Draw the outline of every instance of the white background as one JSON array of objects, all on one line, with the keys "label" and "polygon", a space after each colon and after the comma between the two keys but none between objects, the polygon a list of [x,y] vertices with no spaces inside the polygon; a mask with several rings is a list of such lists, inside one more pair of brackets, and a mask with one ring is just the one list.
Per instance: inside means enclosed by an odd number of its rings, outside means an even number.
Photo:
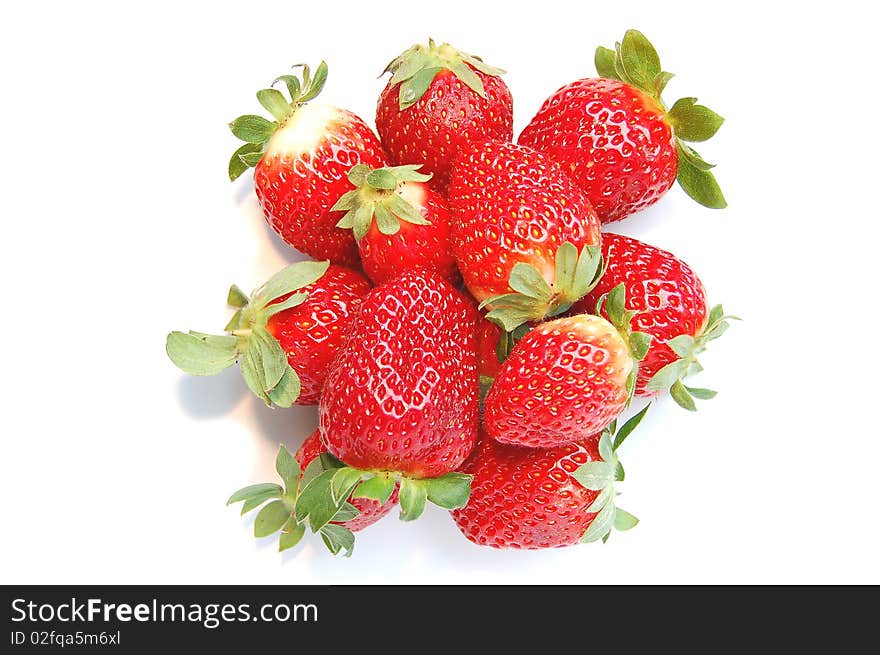
[{"label": "white background", "polygon": [[[581,3],[543,1],[539,3],[356,3],[170,3],[18,3],[6,9],[0,33],[3,68],[2,255],[5,343],[0,480],[3,501],[0,582],[16,583],[668,582],[880,582],[877,473],[880,441],[873,408],[877,371],[877,97],[875,41],[858,3]],[[349,108],[372,123],[385,62],[411,44],[433,35],[505,68],[515,101],[517,135],[547,95],[569,80],[591,75],[594,46],[611,45],[629,27],[639,27],[658,46],[664,69],[677,73],[664,97],[697,96],[728,119],[716,138],[699,150],[712,161],[731,207],[721,212],[700,208],[676,186],[657,206],[612,227],[678,253],[700,273],[713,301],[744,318],[706,353],[700,384],[721,390],[694,415],[662,400],[621,452],[629,473],[620,503],[643,520],[637,528],[600,545],[541,552],[499,552],[470,545],[444,512],[431,507],[415,525],[390,518],[360,535],[352,559],[334,559],[313,539],[294,552],[278,555],[274,539],[254,542],[251,522],[223,504],[231,491],[250,482],[274,480],[272,462],[279,441],[294,449],[316,423],[313,407],[271,412],[248,394],[235,368],[213,379],[187,379],[166,360],[163,337],[171,329],[221,330],[228,316],[224,296],[231,281],[250,289],[295,256],[264,225],[248,178],[231,185],[226,178],[227,159],[237,144],[225,124],[239,114],[260,111],[253,94],[292,64],[326,58],[331,70],[323,100]]]}]

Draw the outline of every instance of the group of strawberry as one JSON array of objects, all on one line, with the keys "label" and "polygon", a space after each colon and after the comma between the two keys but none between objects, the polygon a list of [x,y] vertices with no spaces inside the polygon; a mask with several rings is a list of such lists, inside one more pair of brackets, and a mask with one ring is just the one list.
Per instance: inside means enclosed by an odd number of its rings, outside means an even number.
[{"label": "group of strawberry", "polygon": [[290,245],[318,260],[290,264],[249,296],[233,285],[227,302],[237,310],[221,336],[176,331],[167,336],[167,355],[187,373],[210,376],[238,362],[247,386],[269,406],[319,405],[320,426],[294,455],[281,446],[275,464],[283,484],[256,484],[237,491],[228,502],[243,502],[242,514],[262,506],[254,524],[257,538],[280,532],[281,551],[298,543],[307,529],[319,534],[331,552],[351,554],[355,532],[372,524],[399,503],[402,520],[417,519],[428,501],[448,510],[467,539],[492,547],[547,548],[607,538],[612,528],[630,529],[638,520],[617,506],[614,484],[625,477],[616,452],[648,409],[617,425],[633,396],[653,396],[667,391],[686,410],[715,392],[684,386],[683,377],[701,369],[696,356],[729,326],[720,306],[709,309],[701,282],[688,266],[671,254],[638,240],[599,229],[657,201],[677,179],[688,195],[709,208],[726,206],[710,167],[687,143],[711,138],[723,119],[691,97],[666,107],[659,96],[672,74],[662,71],[655,49],[639,31],[629,30],[614,50],[599,48],[594,59],[600,76],[567,84],[548,98],[516,143],[512,143],[512,96],[498,69],[447,44],[415,45],[388,64],[391,78],[378,100],[377,135],[351,111],[312,102],[326,81],[327,65],[282,76],[256,96],[273,119],[245,114],[229,125],[243,144],[228,163],[231,180],[253,166],[256,194],[269,225]]}]

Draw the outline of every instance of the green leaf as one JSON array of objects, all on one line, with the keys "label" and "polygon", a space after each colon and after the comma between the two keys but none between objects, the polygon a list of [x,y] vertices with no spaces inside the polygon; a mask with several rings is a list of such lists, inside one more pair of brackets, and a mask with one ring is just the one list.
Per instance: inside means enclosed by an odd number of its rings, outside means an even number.
[{"label": "green leaf", "polygon": [[648,403],[644,408],[625,422],[616,433],[613,445],[613,449],[615,452],[626,439],[638,426],[648,411],[652,403]]},{"label": "green leaf", "polygon": [[621,282],[609,292],[605,301],[605,310],[611,322],[618,328],[629,328],[623,324],[623,320],[625,309],[625,285]]},{"label": "green leaf", "polygon": [[464,61],[469,64],[474,68],[487,75],[497,77],[507,73],[503,69],[486,64],[483,60],[478,57],[461,52],[459,53]]},{"label": "green leaf", "polygon": [[713,398],[717,395],[717,392],[709,389],[701,388],[694,388],[687,386],[685,386],[686,391],[693,397],[702,400],[709,400]]},{"label": "green leaf", "polygon": [[238,138],[249,143],[258,144],[262,144],[269,140],[277,128],[277,124],[257,115],[244,115],[235,119],[229,126],[233,134]]},{"label": "green leaf", "polygon": [[453,472],[440,477],[423,480],[427,490],[427,499],[434,504],[445,509],[451,510],[463,507],[468,503],[473,475]]},{"label": "green leaf", "polygon": [[679,359],[666,365],[658,371],[651,379],[646,386],[648,390],[655,391],[664,391],[668,389],[678,380],[683,377],[688,367],[688,360],[683,359]]},{"label": "green leaf", "polygon": [[598,447],[599,455],[604,462],[611,463],[614,457],[614,453],[611,441],[611,430],[604,430],[599,440]]},{"label": "green leaf", "polygon": [[557,249],[555,265],[556,272],[556,276],[554,285],[557,290],[565,289],[569,289],[573,286],[578,260],[578,253],[576,248],[571,242],[565,242]]},{"label": "green leaf", "polygon": [[262,364],[260,360],[261,355],[259,347],[248,347],[239,360],[240,368],[244,381],[251,391],[260,398],[269,406],[272,402],[267,392]]},{"label": "green leaf", "polygon": [[266,329],[260,326],[254,326],[248,345],[248,350],[259,349],[259,355],[257,359],[262,367],[261,380],[263,385],[263,389],[267,392],[275,388],[289,366],[287,356],[280,344]]},{"label": "green leaf", "polygon": [[681,156],[682,151],[679,147],[679,163],[677,179],[680,185],[689,196],[701,205],[711,208],[721,209],[726,207],[727,203],[714,176],[710,171],[697,168],[687,156]]},{"label": "green leaf", "polygon": [[262,319],[267,320],[272,316],[281,312],[295,307],[300,305],[308,298],[308,294],[300,292],[301,293],[294,293],[282,302],[268,305],[261,313]]},{"label": "green leaf", "polygon": [[388,501],[392,494],[396,485],[396,481],[392,477],[385,475],[379,474],[366,480],[356,487],[352,494],[352,498],[366,498],[376,500],[378,503],[383,504]]},{"label": "green leaf", "polygon": [[510,274],[509,281],[509,286],[515,291],[529,298],[535,299],[541,302],[547,302],[553,297],[553,291],[539,271],[533,265],[522,263],[517,263],[513,268]]},{"label": "green leaf", "polygon": [[296,102],[298,99],[301,91],[300,80],[295,75],[288,74],[277,77],[272,83],[272,87],[279,81],[284,82],[290,96],[292,102]]},{"label": "green leaf", "polygon": [[297,545],[302,538],[305,532],[305,525],[301,523],[295,523],[293,527],[289,528],[286,525],[283,531],[279,538],[279,552],[282,552]]},{"label": "green leaf", "polygon": [[332,520],[333,523],[343,523],[357,517],[361,513],[355,506],[348,502],[346,502],[334,516]]},{"label": "green leaf", "polygon": [[704,160],[692,147],[680,140],[677,140],[677,151],[679,159],[679,165],[684,160],[699,171],[708,171],[716,166]]},{"label": "green leaf", "polygon": [[399,194],[396,193],[391,195],[388,201],[390,210],[403,220],[416,225],[430,225],[430,222],[425,219],[420,210],[402,198]]},{"label": "green leaf", "polygon": [[700,337],[703,342],[707,342],[718,338],[724,334],[731,325],[723,320],[717,323]]},{"label": "green leaf", "polygon": [[266,494],[247,499],[243,502],[240,515],[243,516],[263,504],[267,500],[278,497],[277,494],[266,493]]},{"label": "green leaf", "polygon": [[241,308],[246,306],[249,302],[249,298],[237,285],[233,284],[228,291],[227,300],[227,304],[232,307]]},{"label": "green leaf", "polygon": [[723,306],[721,304],[717,304],[711,308],[706,325],[711,326],[720,321],[724,314]]},{"label": "green leaf", "polygon": [[654,79],[653,83],[654,91],[654,97],[659,98],[670,80],[674,77],[674,74],[663,71],[662,70]]},{"label": "green leaf", "polygon": [[356,241],[360,241],[366,235],[370,228],[372,223],[374,205],[371,203],[366,203],[357,207],[353,213],[353,221],[354,237]]},{"label": "green leaf", "polygon": [[290,517],[290,512],[281,500],[275,500],[263,507],[257,516],[254,525],[254,533],[255,537],[259,538],[268,536],[280,530]]},{"label": "green leaf", "polygon": [[333,497],[331,489],[332,478],[337,474],[336,468],[322,472],[303,487],[297,500],[295,508],[297,518],[301,520],[308,518],[310,526],[313,532],[318,532],[332,520],[347,499],[336,502]]},{"label": "green leaf", "polygon": [[487,98],[484,86],[481,80],[468,65],[462,62],[458,62],[450,64],[450,69],[458,79],[481,97]]},{"label": "green leaf", "polygon": [[353,468],[347,467],[343,467],[335,470],[337,471],[331,481],[331,492],[334,502],[340,505],[348,500],[351,493],[354,488],[361,479],[363,472]]},{"label": "green leaf", "polygon": [[586,513],[597,513],[602,510],[611,499],[612,501],[614,494],[614,490],[612,485],[608,485],[600,491],[597,496],[586,510]]},{"label": "green leaf", "polygon": [[421,69],[408,79],[401,83],[399,90],[399,106],[400,110],[404,110],[418,102],[427,90],[432,82],[434,78],[441,69],[440,67],[430,67]]},{"label": "green leaf", "polygon": [[273,497],[280,497],[283,490],[280,485],[273,483],[259,483],[242,488],[233,493],[227,501],[227,506],[234,503],[248,500],[252,498],[259,497],[269,494]]},{"label": "green leaf", "polygon": [[433,173],[420,173],[419,170],[425,165],[421,164],[407,164],[389,168],[395,173],[398,181],[428,182],[433,177]]},{"label": "green leaf", "polygon": [[353,550],[355,539],[354,535],[350,530],[338,525],[330,524],[323,527],[320,532],[322,540],[328,549],[332,554],[336,555],[343,551],[345,557],[349,557]]},{"label": "green leaf", "polygon": [[284,408],[292,406],[298,398],[301,392],[301,382],[297,373],[288,364],[284,373],[277,384],[268,394],[270,399],[276,406]]},{"label": "green leaf", "polygon": [[697,98],[683,98],[676,101],[667,113],[667,118],[672,125],[675,135],[684,141],[699,142],[705,141],[712,137],[724,122],[722,117],[707,107],[695,103]]},{"label": "green leaf", "polygon": [[271,301],[300,289],[313,283],[322,277],[329,267],[329,261],[301,261],[289,265],[270,278],[254,295],[253,303],[261,309],[267,306]]},{"label": "green leaf", "polygon": [[313,479],[317,477],[326,470],[323,465],[321,458],[317,457],[310,462],[304,469],[300,482],[300,487],[305,488]]},{"label": "green leaf", "polygon": [[234,181],[244,173],[251,166],[243,160],[243,156],[255,154],[259,153],[262,157],[262,145],[259,143],[245,143],[233,153],[228,165],[228,174],[230,181]]},{"label": "green leaf", "polygon": [[296,491],[301,473],[300,467],[297,461],[285,447],[281,445],[276,456],[275,467],[278,474],[284,483],[287,493],[292,495]]},{"label": "green leaf", "polygon": [[597,73],[600,77],[608,79],[619,79],[616,72],[614,63],[616,55],[615,51],[601,46],[598,46],[595,52],[594,61]]},{"label": "green leaf", "polygon": [[524,323],[528,321],[536,318],[536,312],[534,308],[530,309],[522,309],[511,307],[493,309],[485,315],[487,319],[495,322],[508,332],[512,332]]},{"label": "green leaf", "polygon": [[346,466],[343,462],[328,452],[322,452],[319,456],[322,466],[324,470],[338,469]]},{"label": "green leaf", "polygon": [[625,471],[623,466],[620,460],[616,461],[615,474],[615,481],[621,482],[625,480]]},{"label": "green leaf", "polygon": [[574,282],[571,288],[571,293],[570,298],[574,301],[585,295],[594,288],[600,279],[603,259],[601,253],[601,249],[595,246],[585,246],[579,255],[574,276]]},{"label": "green leaf", "polygon": [[681,381],[677,381],[670,387],[670,394],[677,404],[683,408],[690,411],[696,411],[696,406],[693,399],[687,391]]},{"label": "green leaf", "polygon": [[378,168],[370,172],[366,178],[366,183],[375,189],[395,190],[398,184],[398,179],[393,168]]},{"label": "green leaf", "polygon": [[394,71],[389,83],[392,86],[410,78],[423,68],[429,65],[430,59],[424,50],[417,46],[411,48],[388,66],[385,72]]},{"label": "green leaf", "polygon": [[330,211],[347,211],[355,208],[360,195],[358,190],[351,190],[343,194],[330,209]]},{"label": "green leaf", "polygon": [[649,349],[652,339],[652,335],[642,332],[635,331],[630,333],[629,338],[629,345],[633,358],[637,361],[643,360]]},{"label": "green leaf", "polygon": [[653,81],[661,72],[659,57],[653,46],[642,33],[631,28],[625,34],[619,50],[620,58],[620,63],[627,76],[637,87],[650,94],[654,93]]},{"label": "green leaf", "polygon": [[375,214],[377,226],[381,233],[388,236],[396,234],[400,229],[400,224],[398,219],[388,208],[385,204],[380,202],[375,204]]},{"label": "green leaf", "polygon": [[423,480],[416,480],[408,478],[402,478],[400,484],[400,489],[399,498],[401,510],[400,515],[400,519],[404,521],[411,521],[416,519],[423,513],[427,498],[427,490],[426,485]]},{"label": "green leaf", "polygon": [[603,538],[609,533],[614,522],[615,508],[614,502],[609,501],[604,506],[596,515],[580,540],[583,543],[587,543],[594,542]]},{"label": "green leaf", "polygon": [[571,474],[580,485],[587,489],[595,491],[599,491],[613,482],[613,469],[610,463],[603,461],[592,461],[584,464],[579,467]]},{"label": "green leaf", "polygon": [[232,365],[238,357],[237,338],[230,336],[214,336],[175,331],[168,334],[166,341],[166,351],[168,356],[175,365],[186,373],[203,376],[216,374]]},{"label": "green leaf", "polygon": [[[328,73],[328,68],[326,62],[322,61],[318,66],[314,75],[307,85],[307,89],[304,88],[305,93],[299,98],[298,102],[303,103],[307,102],[313,99],[322,91],[326,81]],[[307,79],[307,74],[304,74],[304,80]],[[305,66],[305,71],[309,70]]]},{"label": "green leaf", "polygon": [[614,520],[614,528],[619,531],[624,531],[632,529],[639,523],[639,519],[628,512],[618,507],[615,507]]},{"label": "green leaf", "polygon": [[693,353],[695,342],[694,338],[690,335],[686,334],[682,334],[668,341],[667,344],[679,358],[687,358]]},{"label": "green leaf", "polygon": [[291,111],[291,107],[288,101],[284,97],[282,93],[275,89],[270,88],[259,90],[256,95],[259,102],[277,121],[281,121],[285,120]]}]

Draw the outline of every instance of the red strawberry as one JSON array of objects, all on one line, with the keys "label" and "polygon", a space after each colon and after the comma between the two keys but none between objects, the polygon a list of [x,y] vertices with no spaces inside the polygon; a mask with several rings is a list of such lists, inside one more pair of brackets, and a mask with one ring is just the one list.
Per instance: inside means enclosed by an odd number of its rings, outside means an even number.
[{"label": "red strawberry", "polygon": [[555,164],[531,148],[488,141],[474,144],[460,153],[449,189],[450,206],[453,214],[453,249],[464,281],[472,295],[483,304],[490,303],[493,309],[488,316],[498,321],[509,331],[525,321],[537,320],[563,312],[588,290],[599,268],[598,254],[600,239],[599,222],[588,199]]},{"label": "red strawberry", "polygon": [[501,367],[498,350],[501,339],[506,337],[506,333],[495,323],[481,316],[477,325],[476,336],[478,373],[481,380],[485,379],[490,380],[495,378]]},{"label": "red strawberry", "polygon": [[[612,525],[620,531],[634,527],[639,520],[615,505],[614,480],[623,480],[623,469],[619,465],[612,440],[612,431],[608,430],[600,436],[596,435],[554,448],[526,448],[503,444],[487,438],[482,438],[461,471],[473,476],[469,503],[464,507],[453,511],[452,515],[461,532],[475,544],[499,548],[538,549],[565,546],[608,538]],[[630,421],[622,428],[616,440],[618,447],[641,419],[643,413]]]},{"label": "red strawberry", "polygon": [[658,55],[649,41],[637,30],[629,30],[615,51],[599,47],[596,53],[596,68],[603,79],[581,79],[562,87],[548,98],[518,139],[519,143],[541,151],[558,162],[586,192],[603,223],[619,220],[656,202],[672,185],[676,178],[687,193],[703,206],[721,209],[727,205],[708,164],[685,142],[705,141],[714,135],[724,120],[705,106],[696,104],[696,98],[681,98],[668,111],[659,96],[672,75],[661,70]]},{"label": "red strawberry", "polygon": [[478,423],[478,387],[474,334],[477,312],[448,282],[426,271],[414,268],[368,294],[352,327],[348,343],[331,368],[320,404],[321,437],[329,453],[340,460],[337,471],[326,471],[296,510],[317,529],[329,520],[335,507],[354,490],[372,498],[387,497],[396,480],[400,483],[401,519],[410,520],[422,513],[426,499],[449,509],[466,503],[469,478],[454,472],[475,446]]},{"label": "red strawberry", "polygon": [[330,364],[345,340],[348,328],[363,299],[370,290],[370,284],[360,273],[324,262],[300,262],[288,266],[248,297],[236,286],[231,287],[228,297],[229,305],[239,308],[226,327],[229,336],[213,336],[201,333],[172,332],[167,339],[166,350],[173,362],[184,371],[196,375],[214,375],[239,360],[245,381],[255,394],[270,403],[285,407],[292,404],[309,405],[317,404]]},{"label": "red strawberry", "polygon": [[681,381],[688,373],[701,370],[696,358],[709,341],[720,336],[728,328],[727,320],[737,318],[724,315],[720,304],[709,311],[703,284],[688,265],[670,253],[633,238],[606,232],[603,236],[603,254],[606,267],[605,273],[593,291],[573,306],[572,312],[592,312],[602,294],[621,284],[626,286],[626,307],[638,313],[631,318],[631,328],[650,335],[652,339],[646,355],[639,365],[635,394],[642,396],[653,396],[670,389],[674,400],[687,409],[696,409],[692,397],[707,399],[716,395],[713,391],[686,387]]},{"label": "red strawberry", "polygon": [[385,70],[393,75],[382,93],[377,107],[376,124],[383,145],[393,164],[425,164],[424,173],[433,173],[432,186],[445,191],[458,149],[463,145],[486,139],[508,141],[512,139],[513,112],[511,92],[499,76],[504,71],[487,65],[479,58],[457,50],[448,44],[437,46],[430,40],[428,45],[414,45],[391,62]]},{"label": "red strawberry", "polygon": [[[398,501],[398,491],[396,486],[389,499],[382,503],[370,498],[349,498],[350,503],[360,512],[357,516],[340,524],[353,532],[356,532],[373,524],[389,513]],[[320,430],[316,429],[303,443],[295,454],[296,459],[302,469],[306,469],[314,460],[327,451],[321,440]]]},{"label": "red strawberry", "polygon": [[302,538],[308,525],[321,536],[328,549],[334,554],[344,551],[346,556],[350,556],[354,545],[354,532],[374,523],[388,513],[397,501],[397,492],[393,487],[381,501],[351,498],[347,495],[336,504],[329,507],[329,514],[319,527],[299,514],[299,505],[312,494],[317,482],[328,475],[323,462],[325,457],[319,434],[316,430],[303,444],[294,457],[282,444],[276,458],[276,469],[284,486],[272,483],[254,484],[236,491],[226,503],[243,502],[242,515],[263,505],[254,522],[254,535],[258,538],[266,537],[281,531],[279,539],[279,551],[283,551],[296,545]]},{"label": "red strawberry", "polygon": [[367,165],[359,164],[351,169],[347,176],[356,189],[345,194],[336,202],[332,209],[347,212],[337,225],[342,228],[353,228],[364,270],[374,283],[381,284],[395,277],[404,271],[417,266],[434,272],[452,282],[458,282],[458,273],[452,252],[450,217],[446,199],[424,183],[432,176],[418,173],[419,165],[381,168],[372,170]]},{"label": "red strawberry", "polygon": [[352,186],[345,174],[359,162],[374,167],[386,165],[385,157],[377,137],[361,119],[347,110],[309,103],[322,89],[327,75],[326,63],[322,62],[311,79],[308,67],[303,67],[302,81],[292,75],[281,76],[276,81],[284,81],[290,96],[289,102],[279,90],[271,88],[258,91],[257,97],[262,106],[273,115],[274,121],[252,115],[241,116],[230,124],[233,134],[247,143],[234,153],[229,165],[229,178],[235,181],[249,166],[255,166],[254,179],[256,191],[267,222],[291,246],[317,259],[328,259],[334,263],[356,266],[358,262],[356,245],[350,233],[335,226],[340,215],[331,211],[332,204]]},{"label": "red strawberry", "polygon": [[634,379],[637,358],[631,352],[629,339],[644,340],[644,336],[622,335],[614,325],[597,316],[579,315],[545,322],[532,329],[515,345],[499,371],[485,399],[483,421],[486,434],[500,442],[539,448],[550,448],[585,438],[606,428],[626,407]]}]

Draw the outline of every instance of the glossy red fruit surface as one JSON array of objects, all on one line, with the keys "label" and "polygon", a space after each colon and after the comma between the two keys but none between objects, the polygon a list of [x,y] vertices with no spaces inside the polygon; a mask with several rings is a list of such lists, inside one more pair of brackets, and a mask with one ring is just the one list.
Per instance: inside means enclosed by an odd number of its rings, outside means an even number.
[{"label": "glossy red fruit surface", "polygon": [[340,196],[353,188],[346,175],[353,165],[361,163],[374,167],[384,166],[386,162],[380,143],[371,129],[359,118],[349,111],[323,105],[305,104],[298,108],[287,124],[276,131],[269,141],[264,155],[256,165],[254,175],[256,192],[266,220],[275,232],[291,246],[319,260],[328,259],[334,263],[357,267],[359,263],[356,243],[350,231],[335,227],[343,213],[329,211]]},{"label": "glossy red fruit surface", "polygon": [[465,460],[475,444],[478,421],[478,386],[475,338],[477,315],[474,306],[441,277],[416,268],[369,292],[352,327],[347,345],[331,367],[320,404],[321,435],[330,453],[356,469],[400,472],[414,478],[438,477],[454,470]]},{"label": "glossy red fruit surface", "polygon": [[[370,526],[389,513],[398,502],[398,490],[396,487],[391,496],[386,502],[381,504],[374,500],[364,498],[348,499],[359,511],[361,513],[353,519],[338,524],[354,532]],[[302,470],[305,470],[309,463],[327,450],[322,443],[319,430],[315,430],[303,443],[294,455]]]},{"label": "glossy red fruit surface", "polygon": [[602,295],[623,282],[626,288],[626,308],[640,312],[631,321],[631,329],[650,334],[652,338],[646,357],[640,362],[636,387],[636,395],[649,396],[658,394],[645,388],[649,380],[663,367],[679,358],[666,343],[671,339],[683,334],[698,337],[706,323],[708,311],[705,289],[699,278],[687,264],[672,254],[631,237],[606,232],[603,236],[603,254],[607,267],[604,275],[594,290],[572,308],[572,312],[595,311],[596,302]]},{"label": "glossy red fruit surface", "polygon": [[[364,298],[371,289],[370,283],[362,274],[342,266],[330,265],[326,273],[317,281],[298,291],[308,293],[308,297],[302,304],[275,314],[267,321],[266,328],[271,335],[275,337],[288,357],[289,364],[299,376],[302,390],[295,404],[312,405],[317,404],[332,361],[345,342],[348,330]],[[288,298],[290,294],[280,297],[269,305],[282,302]]]},{"label": "glossy red fruit surface", "polygon": [[453,216],[453,248],[462,277],[470,292],[478,301],[509,292],[510,272],[517,263],[532,264],[552,287],[556,277],[555,261],[558,247],[569,241],[580,251],[584,246],[600,244],[599,221],[587,197],[555,164],[533,149],[516,145],[487,141],[473,144],[462,151],[456,165],[449,191],[449,201]]},{"label": "glossy red fruit surface", "polygon": [[481,439],[472,455],[461,469],[473,475],[470,500],[464,508],[452,511],[452,515],[461,532],[474,543],[495,548],[539,549],[572,545],[578,542],[597,514],[586,512],[599,493],[582,487],[571,475],[580,465],[600,459],[597,448],[598,437],[594,437],[551,449],[526,448],[502,444],[487,438]]},{"label": "glossy red fruit surface", "polygon": [[496,376],[484,404],[484,428],[487,435],[501,442],[531,447],[544,448],[556,446],[584,438],[600,431],[610,424],[624,409],[628,398],[626,383],[635,365],[628,346],[615,327],[601,317],[579,315],[542,323],[526,334],[513,349]]},{"label": "glossy red fruit surface", "polygon": [[619,220],[656,202],[675,182],[678,169],[678,158],[673,130],[664,118],[665,112],[657,102],[641,90],[618,80],[597,78],[577,80],[561,88],[548,98],[519,137],[518,143],[539,150],[558,163],[586,193],[603,223]]},{"label": "glossy red fruit surface", "polygon": [[399,100],[400,84],[388,84],[382,92],[377,106],[376,125],[383,145],[392,164],[424,164],[422,172],[434,174],[430,185],[445,192],[457,153],[462,146],[487,139],[510,141],[513,135],[513,100],[509,89],[501,78],[472,69],[484,86],[486,97],[481,97],[447,69],[438,72],[422,97],[411,106],[401,111]]}]

